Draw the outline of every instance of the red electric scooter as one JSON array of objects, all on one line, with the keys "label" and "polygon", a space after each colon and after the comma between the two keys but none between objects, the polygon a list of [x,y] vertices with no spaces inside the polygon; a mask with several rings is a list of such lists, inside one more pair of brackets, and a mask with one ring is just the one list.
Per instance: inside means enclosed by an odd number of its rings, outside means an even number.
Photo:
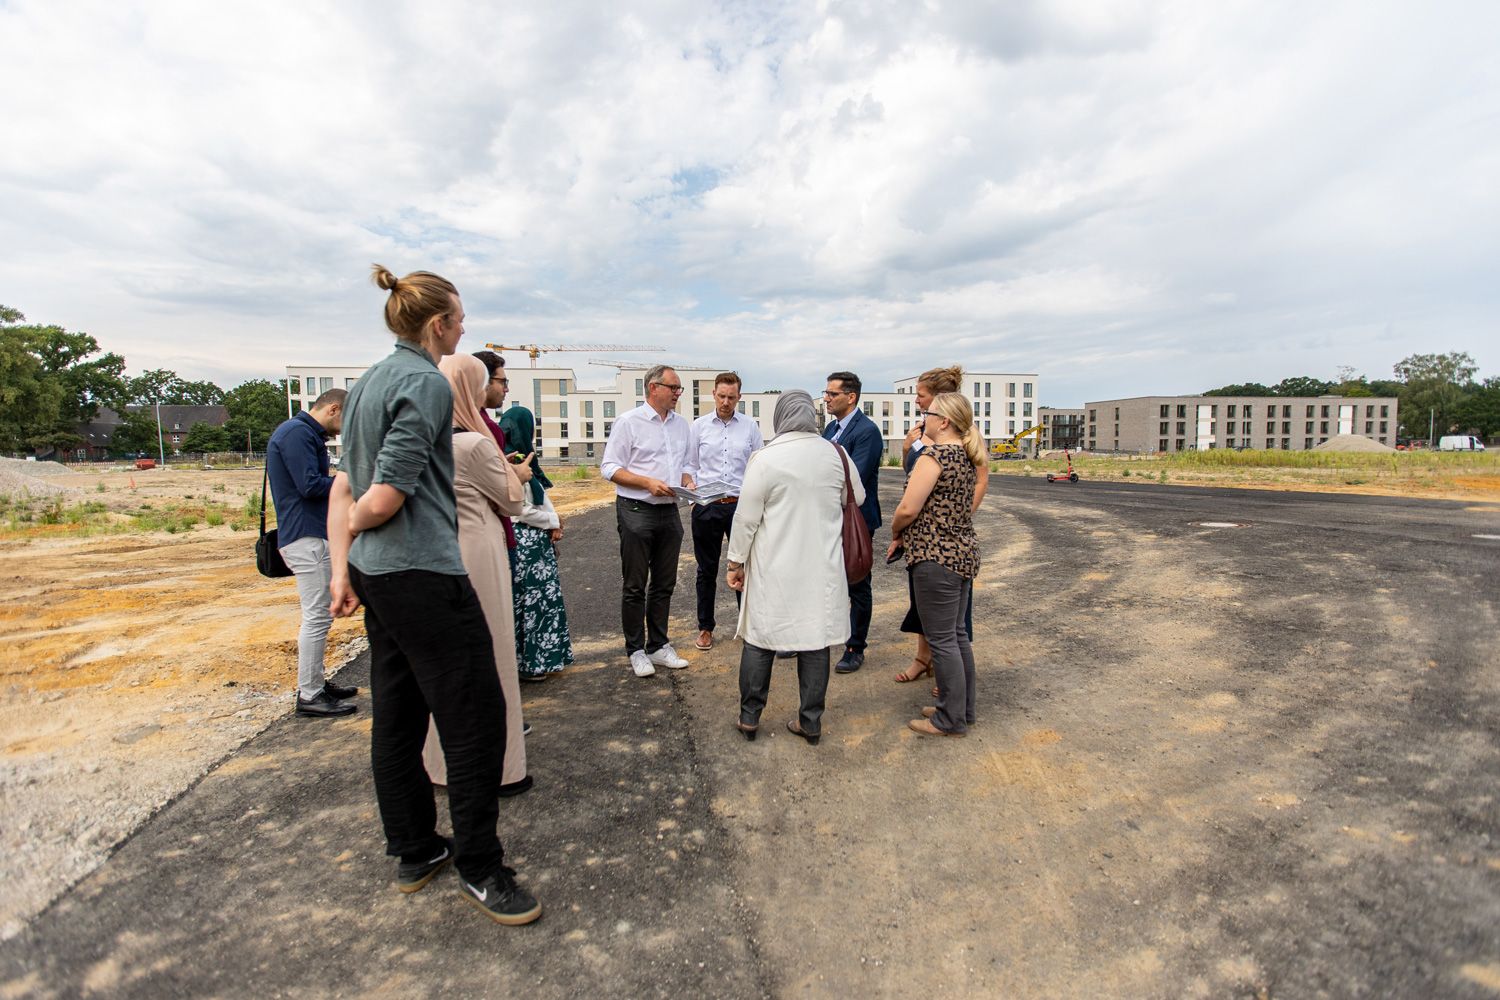
[{"label": "red electric scooter", "polygon": [[1079,480],[1079,476],[1073,468],[1069,452],[1065,448],[1065,458],[1069,467],[1065,473],[1047,473],[1046,478],[1049,483],[1058,482],[1064,482],[1077,483]]}]

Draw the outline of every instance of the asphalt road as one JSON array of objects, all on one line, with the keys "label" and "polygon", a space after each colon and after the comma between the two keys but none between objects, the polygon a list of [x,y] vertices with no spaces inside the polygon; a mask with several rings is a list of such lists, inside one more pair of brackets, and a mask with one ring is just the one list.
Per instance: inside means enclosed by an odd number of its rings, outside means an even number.
[{"label": "asphalt road", "polygon": [[[896,630],[907,599],[901,568],[878,566],[870,661],[860,673],[834,678],[820,747],[774,732],[794,712],[795,678],[778,670],[760,741],[745,744],[732,728],[737,696],[732,596],[721,588],[717,648],[693,651],[693,562],[685,542],[673,634],[693,667],[640,681],[629,674],[619,639],[616,537],[610,508],[571,518],[562,562],[579,666],[525,693],[534,791],[503,804],[500,829],[512,861],[545,905],[542,921],[523,929],[498,928],[461,903],[447,874],[411,897],[396,892],[380,838],[367,764],[368,719],[278,722],[147,824],[107,863],[0,949],[0,997],[711,997],[1020,996],[1494,997],[1500,990],[1500,693],[1495,640],[1500,537],[1497,504],[996,477],[978,520],[985,563],[975,591],[981,715],[968,740],[925,740],[906,730],[931,686],[891,682],[913,648]],[[901,482],[887,473],[881,502],[893,510]]]}]

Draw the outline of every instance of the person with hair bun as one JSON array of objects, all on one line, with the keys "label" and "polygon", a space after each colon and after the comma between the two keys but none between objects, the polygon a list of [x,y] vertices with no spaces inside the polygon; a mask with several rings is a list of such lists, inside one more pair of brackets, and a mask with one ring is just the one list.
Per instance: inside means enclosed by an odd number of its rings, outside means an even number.
[{"label": "person with hair bun", "polygon": [[892,542],[886,557],[893,558],[903,545],[917,608],[931,649],[932,667],[937,683],[937,704],[908,725],[920,734],[963,737],[975,719],[975,666],[970,642],[963,626],[964,613],[979,566],[978,543],[971,523],[978,468],[985,460],[983,443],[973,423],[972,403],[961,393],[940,393],[924,410],[925,435],[934,443],[921,449],[892,522]]},{"label": "person with hair bun", "polygon": [[[372,280],[390,294],[385,307],[386,325],[398,337],[393,352],[370,367],[349,392],[342,430],[346,455],[331,490],[328,525],[332,573],[330,610],[336,618],[352,614],[363,603],[371,653],[371,764],[389,855],[398,857],[397,883],[402,892],[420,891],[449,860],[457,863],[461,896],[500,924],[523,925],[540,917],[540,903],[516,882],[496,833],[506,733],[506,708],[483,607],[468,577],[458,539],[453,432],[454,394],[436,360],[453,354],[463,333],[464,310],[456,287],[440,276],[419,270],[402,278],[376,264]],[[435,791],[421,759],[430,715],[437,727],[446,764],[452,840],[436,834]]]},{"label": "person with hair bun", "polygon": [[[912,665],[896,675],[895,680],[900,683],[913,682],[932,672],[931,652],[916,605],[915,593],[909,579],[909,608],[899,631],[918,635],[918,648]],[[963,378],[963,368],[958,365],[928,370],[918,377],[915,389],[918,415],[930,405],[934,397],[940,393],[959,392]],[[924,423],[919,418],[907,435],[903,447],[903,466],[908,478],[922,449],[934,443],[924,436]],[[989,477],[988,460],[976,466],[977,478],[973,506],[975,513],[986,494]],[[972,620],[973,598],[971,593],[965,612],[965,630],[971,644],[974,636]]]}]

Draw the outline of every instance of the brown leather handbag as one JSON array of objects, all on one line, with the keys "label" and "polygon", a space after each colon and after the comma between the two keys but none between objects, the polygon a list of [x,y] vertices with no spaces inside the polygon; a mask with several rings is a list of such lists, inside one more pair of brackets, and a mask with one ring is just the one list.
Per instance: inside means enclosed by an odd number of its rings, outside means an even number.
[{"label": "brown leather handbag", "polygon": [[839,445],[834,444],[843,464],[846,501],[844,506],[842,533],[845,568],[848,583],[856,583],[870,574],[873,563],[872,538],[862,514],[854,499],[847,453]]}]

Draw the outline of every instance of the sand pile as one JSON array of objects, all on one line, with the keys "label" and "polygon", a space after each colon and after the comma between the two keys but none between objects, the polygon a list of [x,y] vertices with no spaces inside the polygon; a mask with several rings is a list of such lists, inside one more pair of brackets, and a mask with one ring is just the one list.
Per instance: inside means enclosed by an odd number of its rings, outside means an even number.
[{"label": "sand pile", "polygon": [[72,471],[57,462],[34,462],[9,458],[0,458],[0,496],[10,495],[14,498],[39,497],[82,493],[78,489],[56,485],[46,481],[42,476],[66,475]]},{"label": "sand pile", "polygon": [[1393,453],[1397,450],[1373,439],[1359,435],[1347,434],[1333,437],[1315,447],[1314,451],[1341,452],[1362,452]]}]

